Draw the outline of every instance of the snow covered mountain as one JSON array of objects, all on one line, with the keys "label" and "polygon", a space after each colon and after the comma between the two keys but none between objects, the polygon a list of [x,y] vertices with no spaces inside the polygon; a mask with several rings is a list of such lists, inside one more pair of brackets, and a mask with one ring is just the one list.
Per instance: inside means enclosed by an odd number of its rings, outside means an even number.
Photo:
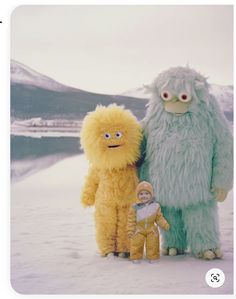
[{"label": "snow covered mountain", "polygon": [[14,60],[11,60],[11,84],[17,83],[18,84],[29,85],[42,88],[48,90],[62,92],[70,90],[75,88],[66,86],[52,79],[47,76],[43,75],[27,66]]},{"label": "snow covered mountain", "polygon": [[120,95],[99,94],[63,85],[48,77],[12,59],[11,64],[11,117],[12,121],[17,120],[23,120],[35,118],[39,118],[52,120],[57,119],[70,119],[83,119],[87,112],[95,109],[98,104],[106,106],[114,102],[120,105],[124,105],[128,109],[132,110],[135,115],[141,120],[145,114],[145,101],[140,101],[139,99]]},{"label": "snow covered mountain", "polygon": [[[68,119],[82,119],[88,111],[94,110],[98,104],[107,105],[115,102],[118,104],[123,105],[128,109],[132,110],[135,115],[140,119],[144,117],[146,108],[145,106],[149,97],[147,90],[144,86],[126,91],[119,95],[98,94],[70,87],[62,84],[12,59],[11,64],[11,115],[13,119],[27,119],[40,117],[44,119],[57,119],[61,118]],[[212,92],[218,100],[223,111],[229,121],[233,122],[233,87],[213,84],[211,87]]]}]

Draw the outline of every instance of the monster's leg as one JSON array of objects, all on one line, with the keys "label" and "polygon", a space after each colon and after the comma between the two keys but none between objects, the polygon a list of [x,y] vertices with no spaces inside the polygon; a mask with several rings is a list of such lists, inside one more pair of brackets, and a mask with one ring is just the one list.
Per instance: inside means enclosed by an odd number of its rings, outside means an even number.
[{"label": "monster's leg", "polygon": [[117,217],[116,208],[105,205],[97,205],[96,208],[95,212],[96,230],[96,238],[98,247],[101,254],[103,256],[111,252],[115,252],[116,248],[115,248],[117,220]]},{"label": "monster's leg", "polygon": [[183,217],[184,223],[187,233],[187,240],[192,252],[196,255],[203,253],[206,251],[211,250],[215,251],[219,246],[219,236],[218,219],[217,204],[215,200],[210,200],[206,203],[200,203],[196,205],[187,208],[183,210]]},{"label": "monster's leg", "polygon": [[129,252],[130,250],[129,239],[127,233],[127,222],[128,216],[129,206],[122,206],[117,208],[117,227],[116,246],[116,251],[119,252]]},{"label": "monster's leg", "polygon": [[165,207],[161,208],[163,215],[169,224],[171,228],[167,231],[161,231],[162,235],[162,248],[163,250],[171,248],[173,248],[177,249],[177,253],[181,253],[185,250],[187,246],[186,241],[186,232],[184,228],[184,224],[182,218],[182,211],[178,209],[171,208]]}]

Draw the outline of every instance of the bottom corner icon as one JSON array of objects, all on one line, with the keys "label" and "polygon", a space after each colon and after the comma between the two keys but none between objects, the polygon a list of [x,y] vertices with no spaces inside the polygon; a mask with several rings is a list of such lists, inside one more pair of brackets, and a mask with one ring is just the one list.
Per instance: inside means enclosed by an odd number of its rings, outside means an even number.
[{"label": "bottom corner icon", "polygon": [[220,269],[216,268],[212,268],[206,273],[205,278],[206,282],[210,287],[215,288],[221,287],[224,284],[225,278],[224,272]]}]

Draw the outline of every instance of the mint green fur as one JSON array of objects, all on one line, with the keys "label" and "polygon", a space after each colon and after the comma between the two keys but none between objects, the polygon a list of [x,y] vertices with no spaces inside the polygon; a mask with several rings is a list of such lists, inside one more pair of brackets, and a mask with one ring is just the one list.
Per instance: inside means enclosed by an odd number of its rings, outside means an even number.
[{"label": "mint green fur", "polygon": [[[227,191],[232,188],[233,166],[233,139],[226,120],[215,98],[209,93],[208,84],[205,78],[195,71],[187,67],[176,67],[163,72],[154,81],[150,88],[152,96],[149,102],[147,112],[143,122],[143,127],[146,140],[143,146],[142,152],[144,157],[139,173],[140,179],[149,181],[152,183],[157,201],[161,204],[165,218],[170,220],[171,228],[169,232],[163,232],[164,242],[164,247],[176,247],[180,249],[190,246],[194,254],[204,250],[219,247],[219,236],[217,206],[211,188],[216,187],[222,188]],[[170,91],[173,95],[177,95],[184,90],[192,95],[192,99],[189,111],[181,116],[166,112],[159,94],[163,88]]]}]

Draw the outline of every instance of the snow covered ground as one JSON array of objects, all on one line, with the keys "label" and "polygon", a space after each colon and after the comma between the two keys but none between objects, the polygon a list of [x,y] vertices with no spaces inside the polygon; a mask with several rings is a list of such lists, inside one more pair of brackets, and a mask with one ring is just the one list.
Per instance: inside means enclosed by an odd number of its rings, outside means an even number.
[{"label": "snow covered ground", "polygon": [[[99,256],[96,245],[93,212],[93,208],[84,209],[80,204],[80,191],[88,165],[83,155],[66,159],[17,183],[12,184],[11,193],[11,282],[14,289],[18,292],[26,294],[233,294],[233,195],[230,191],[227,200],[219,205],[222,247],[225,257],[221,260],[207,261],[199,260],[188,254],[174,257],[162,256],[157,264],[150,264],[144,259],[140,265],[134,265],[130,261],[119,258],[106,259]],[[225,283],[222,287],[214,289],[209,287],[205,281],[205,273],[212,268],[219,268],[224,271],[226,278]]]}]

